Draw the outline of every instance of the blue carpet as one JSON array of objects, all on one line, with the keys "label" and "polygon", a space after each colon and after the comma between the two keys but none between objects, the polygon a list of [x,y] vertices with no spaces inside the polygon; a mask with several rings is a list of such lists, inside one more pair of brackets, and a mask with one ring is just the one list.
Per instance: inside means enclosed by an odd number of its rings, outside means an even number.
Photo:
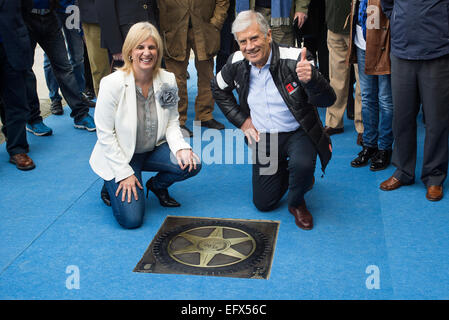
[{"label": "blue carpet", "polygon": [[[392,192],[383,192],[377,186],[393,173],[393,167],[375,174],[366,168],[353,169],[349,164],[359,151],[352,122],[345,119],[345,133],[333,137],[334,154],[323,179],[318,165],[316,172],[316,184],[305,198],[315,220],[315,229],[306,232],[297,228],[284,200],[276,210],[266,213],[258,212],[252,204],[251,181],[251,167],[248,160],[248,151],[225,143],[222,136],[214,137],[218,141],[222,139],[222,150],[212,150],[214,140],[202,131],[201,146],[195,145],[207,162],[213,157],[224,160],[204,163],[202,172],[194,178],[174,185],[169,192],[183,205],[179,208],[163,208],[150,193],[144,224],[138,230],[123,230],[114,219],[110,208],[104,205],[98,196],[103,182],[90,169],[88,160],[96,139],[95,133],[74,129],[67,106],[63,117],[51,116],[44,121],[55,131],[52,137],[28,136],[31,149],[30,155],[36,163],[36,170],[21,172],[10,164],[4,146],[0,149],[0,221],[0,299],[274,299],[448,299],[449,263],[449,198],[433,204],[425,199],[425,189],[418,178],[415,184]],[[181,275],[145,274],[132,272],[167,215],[272,220],[281,221],[270,279],[260,280]],[[189,67],[189,128],[194,117],[193,110],[196,87],[195,71],[192,62]],[[423,134],[423,124],[419,117],[419,131],[417,177],[421,174]],[[243,164],[225,164],[225,154],[232,150],[236,159],[243,155]],[[72,265],[79,271],[79,290],[66,283],[74,276]],[[234,129],[217,108],[213,115],[230,129]],[[377,288],[368,289],[372,276],[378,276]],[[145,172],[144,181],[152,175]],[[324,109],[319,113],[324,120]]]}]

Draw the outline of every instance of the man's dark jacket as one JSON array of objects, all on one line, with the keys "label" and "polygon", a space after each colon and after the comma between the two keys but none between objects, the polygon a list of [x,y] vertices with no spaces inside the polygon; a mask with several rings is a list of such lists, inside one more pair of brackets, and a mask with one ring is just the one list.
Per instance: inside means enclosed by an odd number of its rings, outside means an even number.
[{"label": "man's dark jacket", "polygon": [[9,63],[15,70],[20,71],[31,69],[34,54],[31,49],[31,44],[27,27],[26,27],[22,17],[22,5],[21,1],[15,0],[0,0],[0,32],[3,42],[3,46]]},{"label": "man's dark jacket", "polygon": [[[296,65],[300,57],[301,48],[294,48],[280,47],[272,41],[272,59],[270,65],[270,72],[276,86],[284,101],[295,118],[313,142],[320,157],[323,173],[331,157],[332,151],[330,138],[324,131],[316,106],[325,107],[331,106],[336,101],[336,96],[328,81],[322,76],[316,68],[312,66],[312,79],[306,84],[302,84],[299,80],[296,73]],[[250,115],[250,111],[247,101],[249,89],[250,64],[243,56],[241,52],[237,50],[228,60],[224,67],[211,82],[212,91],[215,101],[230,122],[239,128]],[[235,88],[239,98],[239,105],[232,92]],[[307,59],[312,60],[310,53]]]},{"label": "man's dark jacket", "polygon": [[111,54],[121,53],[123,44],[130,27],[134,24],[143,21],[147,21],[155,25],[159,30],[159,17],[157,4],[156,0],[96,0],[95,4],[97,12],[98,20],[101,30],[101,46],[108,49]]},{"label": "man's dark jacket", "polygon": [[390,20],[391,32],[391,53],[398,58],[409,60],[431,60],[449,54],[449,0],[421,0],[417,1],[405,0],[381,0],[383,11]]},{"label": "man's dark jacket", "polygon": [[347,21],[351,8],[351,0],[326,0],[325,7],[326,22],[328,29],[335,33],[342,34],[349,34],[350,30]]},{"label": "man's dark jacket", "polygon": [[96,7],[96,1],[94,0],[76,0],[75,4],[79,7],[80,13],[80,22],[85,23],[98,24],[98,19]]}]

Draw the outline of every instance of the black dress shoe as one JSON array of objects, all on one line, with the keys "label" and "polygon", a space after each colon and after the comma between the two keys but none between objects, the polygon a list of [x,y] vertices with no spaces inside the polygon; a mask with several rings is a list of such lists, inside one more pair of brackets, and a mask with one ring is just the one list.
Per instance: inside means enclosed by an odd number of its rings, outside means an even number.
[{"label": "black dress shoe", "polygon": [[171,198],[169,194],[167,189],[155,189],[153,186],[153,178],[151,178],[146,182],[147,192],[146,197],[148,198],[149,189],[150,190],[155,194],[159,201],[161,205],[161,206],[168,207],[179,207],[180,205],[175,199]]},{"label": "black dress shoe", "polygon": [[193,137],[193,132],[184,125],[180,125],[181,130],[184,137]]},{"label": "black dress shoe", "polygon": [[62,115],[63,113],[63,109],[62,105],[61,100],[55,100],[51,102],[51,105],[50,110],[53,115]]},{"label": "black dress shoe", "polygon": [[201,121],[201,126],[204,127],[210,128],[213,129],[222,130],[226,127],[221,123],[219,122],[214,119],[210,119],[212,120],[205,121]]},{"label": "black dress shoe", "polygon": [[83,93],[85,92],[81,93],[81,98],[83,103],[88,106],[88,107],[93,108],[96,106],[96,103],[89,99],[85,93]]},{"label": "black dress shoe", "polygon": [[369,160],[377,153],[378,149],[364,146],[363,147],[362,151],[357,155],[359,156],[352,161],[351,162],[351,166],[354,167],[360,167],[365,166],[367,165]]},{"label": "black dress shoe", "polygon": [[386,169],[389,165],[391,161],[392,150],[379,150],[376,154],[371,160],[370,170],[373,171],[378,171]]},{"label": "black dress shoe", "polygon": [[87,89],[82,93],[90,100],[92,100],[96,98],[95,94],[93,90],[89,89],[85,88]]}]

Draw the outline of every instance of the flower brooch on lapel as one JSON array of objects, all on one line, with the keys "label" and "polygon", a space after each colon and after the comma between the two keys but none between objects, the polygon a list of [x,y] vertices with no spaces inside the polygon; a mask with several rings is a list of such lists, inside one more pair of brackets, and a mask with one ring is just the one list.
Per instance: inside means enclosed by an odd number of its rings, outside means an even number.
[{"label": "flower brooch on lapel", "polygon": [[161,107],[166,108],[170,108],[177,107],[178,102],[180,99],[178,95],[178,88],[175,86],[171,86],[165,83],[161,86],[160,90],[156,92],[156,98],[161,106]]}]

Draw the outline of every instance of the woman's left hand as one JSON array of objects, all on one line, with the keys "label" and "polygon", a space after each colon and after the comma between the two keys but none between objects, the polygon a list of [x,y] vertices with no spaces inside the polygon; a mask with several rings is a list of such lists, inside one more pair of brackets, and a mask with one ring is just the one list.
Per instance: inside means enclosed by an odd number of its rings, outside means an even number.
[{"label": "woman's left hand", "polygon": [[181,149],[176,152],[176,156],[178,163],[178,164],[183,171],[188,165],[189,169],[189,173],[190,172],[194,169],[196,170],[196,166],[200,161],[199,157],[190,149]]}]

